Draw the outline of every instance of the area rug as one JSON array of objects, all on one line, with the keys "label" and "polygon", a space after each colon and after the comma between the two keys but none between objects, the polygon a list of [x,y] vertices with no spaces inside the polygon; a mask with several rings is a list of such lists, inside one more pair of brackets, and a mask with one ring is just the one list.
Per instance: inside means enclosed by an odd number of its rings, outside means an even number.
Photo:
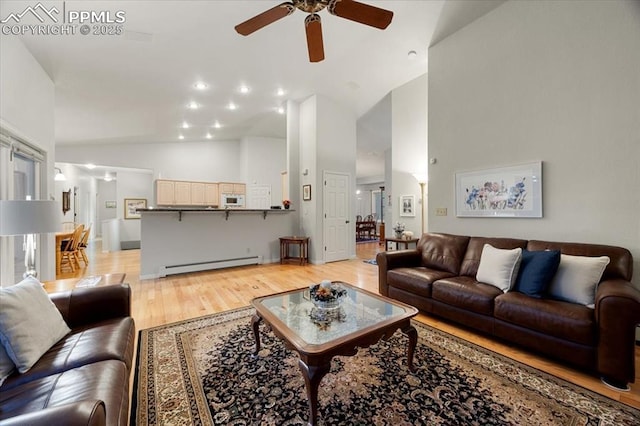
[{"label": "area rug", "polygon": [[[414,322],[420,336],[415,355],[416,373],[410,373],[406,366],[406,337],[399,333],[366,349],[360,349],[356,357],[334,357],[330,371],[322,380],[319,392],[319,425],[629,425],[638,424],[640,411],[566,382],[427,326]],[[306,425],[308,411],[304,382],[298,367],[296,354],[285,347],[266,326],[260,325],[262,349],[256,358],[251,356],[256,343],[249,323],[254,309],[245,308],[140,331],[131,425]]]},{"label": "area rug", "polygon": [[373,259],[363,260],[364,263],[367,263],[373,265],[377,265],[377,262],[375,258]]}]

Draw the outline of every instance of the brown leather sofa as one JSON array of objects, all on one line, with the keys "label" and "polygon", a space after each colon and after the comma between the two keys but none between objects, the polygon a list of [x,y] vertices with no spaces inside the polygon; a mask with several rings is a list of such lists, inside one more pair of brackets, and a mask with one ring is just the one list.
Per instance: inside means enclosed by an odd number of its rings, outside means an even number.
[{"label": "brown leather sofa", "polygon": [[131,291],[127,284],[87,288],[78,288],[71,291],[50,294],[51,298],[72,331],[45,353],[30,370],[23,374],[15,372],[9,376],[0,388],[0,425],[127,425],[129,402],[129,381],[134,349],[135,327],[133,319],[130,315],[130,303]]},{"label": "brown leather sofa", "polygon": [[[603,245],[521,240],[523,239],[472,237],[428,232],[422,236],[415,250],[377,253],[380,294],[414,305],[423,312],[445,318],[587,370],[598,373],[606,383],[618,388],[627,388],[627,383],[635,381],[634,358],[636,325],[640,323],[640,292],[631,285],[633,256],[624,248]],[[563,254],[582,256],[608,256],[610,260],[597,287],[595,309],[581,305],[549,298],[536,298],[514,291],[504,293],[498,288],[476,281],[476,275],[485,242],[499,249],[558,250]]]}]

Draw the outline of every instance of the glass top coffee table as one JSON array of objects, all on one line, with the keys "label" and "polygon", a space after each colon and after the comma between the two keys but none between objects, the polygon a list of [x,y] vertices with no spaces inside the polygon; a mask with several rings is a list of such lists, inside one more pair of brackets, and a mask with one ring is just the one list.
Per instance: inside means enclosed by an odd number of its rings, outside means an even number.
[{"label": "glass top coffee table", "polygon": [[413,356],[417,341],[417,332],[409,320],[419,312],[414,307],[364,290],[345,283],[338,283],[347,292],[341,299],[341,305],[332,312],[329,312],[331,320],[318,320],[314,305],[311,300],[309,288],[290,291],[253,299],[252,304],[256,312],[252,319],[252,326],[256,341],[256,356],[260,350],[259,324],[263,321],[268,324],[276,335],[283,340],[286,346],[296,351],[299,355],[299,366],[305,381],[309,407],[309,425],[317,425],[317,395],[319,385],[325,374],[329,372],[332,358],[337,355],[352,356],[356,354],[359,347],[367,347],[378,342],[382,338],[389,339],[398,328],[408,337],[407,364],[410,371],[415,371],[413,364]]}]

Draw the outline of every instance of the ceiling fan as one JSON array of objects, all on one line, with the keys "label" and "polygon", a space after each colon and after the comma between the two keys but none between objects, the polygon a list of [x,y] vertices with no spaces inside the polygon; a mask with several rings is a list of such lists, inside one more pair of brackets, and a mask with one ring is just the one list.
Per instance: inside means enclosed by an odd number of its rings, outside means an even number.
[{"label": "ceiling fan", "polygon": [[347,19],[380,29],[384,29],[391,23],[393,12],[352,0],[294,0],[282,3],[234,27],[238,33],[246,36],[274,22],[291,14],[297,9],[309,13],[305,20],[306,33],[309,58],[311,62],[321,62],[324,58],[324,51],[322,34],[321,17],[316,13],[326,8],[333,15]]}]

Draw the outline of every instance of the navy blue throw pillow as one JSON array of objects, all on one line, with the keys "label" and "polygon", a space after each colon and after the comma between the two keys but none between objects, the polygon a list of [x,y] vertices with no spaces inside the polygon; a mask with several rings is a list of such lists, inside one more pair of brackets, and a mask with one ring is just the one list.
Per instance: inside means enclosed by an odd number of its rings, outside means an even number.
[{"label": "navy blue throw pillow", "polygon": [[560,261],[560,251],[556,250],[534,251],[523,250],[519,273],[513,289],[532,297],[542,298],[545,293],[548,286],[557,271]]}]

